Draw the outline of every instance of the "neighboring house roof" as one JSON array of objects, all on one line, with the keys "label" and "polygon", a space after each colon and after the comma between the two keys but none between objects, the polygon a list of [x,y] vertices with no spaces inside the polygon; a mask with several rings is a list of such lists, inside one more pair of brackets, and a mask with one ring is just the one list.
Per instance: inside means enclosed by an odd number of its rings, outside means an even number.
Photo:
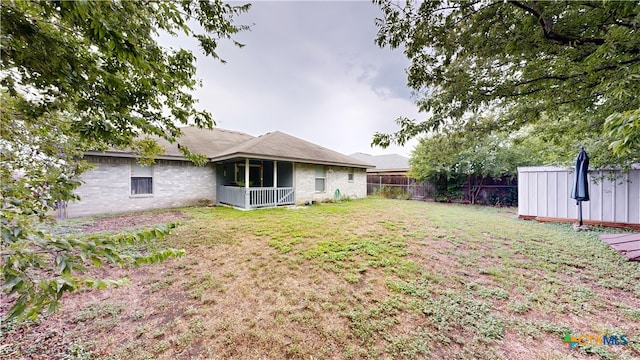
[{"label": "neighboring house roof", "polygon": [[372,165],[321,146],[278,131],[274,131],[252,139],[242,143],[219,154],[213,157],[211,161],[217,161],[240,157],[254,157],[265,158],[273,160],[281,160],[331,165],[350,166],[355,167],[368,168],[372,167]]},{"label": "neighboring house roof", "polygon": [[409,159],[403,156],[397,154],[379,155],[373,155],[362,153],[355,153],[350,155],[352,158],[369,163],[375,166],[375,169],[368,170],[372,172],[407,171],[410,169],[409,163]]},{"label": "neighboring house roof", "polygon": [[[255,137],[244,133],[216,128],[212,129],[202,129],[194,127],[181,127],[182,134],[174,144],[170,143],[164,139],[156,138],[159,145],[165,148],[165,153],[159,159],[184,159],[178,146],[187,146],[192,153],[204,154],[210,161],[219,161],[242,157],[301,162],[318,164],[348,166],[352,167],[367,168],[373,167],[372,165],[312,143],[278,131]],[[88,155],[123,157],[135,157],[129,150],[111,150],[104,152],[87,152]]]}]

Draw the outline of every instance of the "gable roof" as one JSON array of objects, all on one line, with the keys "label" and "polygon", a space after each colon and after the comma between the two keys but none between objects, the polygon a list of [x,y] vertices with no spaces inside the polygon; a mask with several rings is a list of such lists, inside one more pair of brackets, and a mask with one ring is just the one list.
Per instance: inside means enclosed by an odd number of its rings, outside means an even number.
[{"label": "gable roof", "polygon": [[[183,160],[184,156],[180,150],[180,146],[187,146],[192,153],[203,154],[208,158],[212,157],[228,148],[235,146],[243,142],[255,138],[252,136],[244,133],[216,128],[210,129],[205,129],[194,127],[180,127],[182,134],[174,143],[169,143],[166,139],[155,136],[151,136],[159,145],[165,149],[163,155],[157,157],[157,159],[179,160]],[[87,151],[85,155],[135,158],[136,157],[128,147],[127,149],[110,149],[104,152],[92,151]]]},{"label": "gable roof", "polygon": [[318,164],[346,166],[366,168],[372,168],[372,165],[321,146],[284,133],[279,131],[275,131],[246,141],[215,156],[210,160],[215,161],[227,160],[231,158],[244,157],[262,158],[273,160],[280,160]]},{"label": "gable roof", "polygon": [[184,127],[180,129],[182,134],[175,143],[171,144],[166,139],[157,139],[159,145],[165,147],[165,155],[174,156],[183,156],[178,146],[187,146],[192,153],[202,154],[209,158],[213,157],[229,148],[233,147],[255,138],[252,136],[244,133],[217,128],[209,129],[203,129],[195,127]]},{"label": "gable roof", "polygon": [[[372,165],[329,149],[295,137],[278,131],[255,137],[244,133],[217,128],[211,129],[204,129],[193,127],[184,127],[180,129],[182,134],[173,144],[162,138],[154,138],[165,150],[164,154],[158,159],[184,159],[180,146],[187,146],[192,153],[203,154],[211,161],[221,161],[233,158],[244,157],[263,159],[288,161],[365,168],[372,168]],[[123,157],[136,157],[128,150],[111,150],[103,152],[87,152],[88,155]]]},{"label": "gable roof", "polygon": [[379,155],[373,155],[362,153],[355,153],[350,155],[352,158],[369,163],[375,166],[375,171],[392,171],[390,170],[399,171],[408,171],[410,168],[409,159],[403,156],[397,154]]}]

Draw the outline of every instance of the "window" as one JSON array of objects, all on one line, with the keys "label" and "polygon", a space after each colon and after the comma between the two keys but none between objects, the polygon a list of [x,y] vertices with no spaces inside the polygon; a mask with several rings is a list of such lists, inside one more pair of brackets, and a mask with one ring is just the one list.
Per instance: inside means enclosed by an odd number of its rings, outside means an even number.
[{"label": "window", "polygon": [[[261,187],[263,183],[263,167],[259,164],[250,164],[249,179],[249,186],[252,187],[257,185]],[[235,166],[236,169],[235,174],[235,183],[240,187],[244,187],[246,183],[245,175],[246,167],[245,163],[236,163]]]},{"label": "window", "polygon": [[315,172],[315,191],[318,192],[325,192],[325,170],[323,165],[316,165]]},{"label": "window", "polygon": [[131,164],[131,195],[148,195],[153,194],[153,183],[152,166],[141,166],[137,164]]},{"label": "window", "polygon": [[348,180],[349,182],[353,182],[354,180],[354,172],[353,168],[350,168],[348,173]]}]

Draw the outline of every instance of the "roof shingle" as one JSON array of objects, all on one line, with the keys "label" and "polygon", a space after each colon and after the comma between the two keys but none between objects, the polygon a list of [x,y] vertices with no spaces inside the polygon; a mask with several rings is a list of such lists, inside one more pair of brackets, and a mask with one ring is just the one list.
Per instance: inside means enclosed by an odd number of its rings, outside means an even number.
[{"label": "roof shingle", "polygon": [[374,156],[369,154],[361,153],[355,153],[350,155],[352,158],[369,163],[375,166],[375,171],[391,170],[400,171],[408,171],[410,167],[409,164],[409,159],[403,156],[397,154],[379,155]]},{"label": "roof shingle", "polygon": [[279,131],[274,131],[244,142],[212,157],[213,161],[223,160],[236,157],[253,157],[300,162],[359,167],[365,168],[372,167],[372,165],[313,143],[298,138]]},{"label": "roof shingle", "polygon": [[[178,146],[187,146],[192,153],[202,154],[212,161],[219,161],[242,157],[300,162],[316,164],[335,165],[365,168],[372,168],[372,165],[318,145],[278,131],[272,132],[258,137],[254,137],[244,133],[216,128],[212,129],[202,129],[194,127],[181,127],[182,134],[173,144],[164,139],[156,138],[159,145],[166,150],[161,158],[184,158]],[[133,157],[129,150],[112,150],[102,153],[87,153],[93,155],[99,155]]]}]

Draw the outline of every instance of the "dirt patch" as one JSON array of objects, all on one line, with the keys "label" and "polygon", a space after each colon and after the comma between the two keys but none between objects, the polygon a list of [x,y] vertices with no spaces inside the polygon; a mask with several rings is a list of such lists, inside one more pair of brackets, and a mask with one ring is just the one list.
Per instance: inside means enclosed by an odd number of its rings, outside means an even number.
[{"label": "dirt patch", "polygon": [[[151,276],[162,276],[165,269],[178,260],[170,260],[164,263],[140,268],[121,268],[110,265],[90,269],[82,275],[91,278],[130,279],[131,284],[122,288],[102,291],[81,291],[77,293],[65,295],[64,301],[65,317],[58,314],[41,317],[39,322],[18,326],[12,322],[0,325],[0,359],[56,359],[64,357],[78,340],[77,334],[82,332],[86,335],[114,333],[113,327],[133,322],[144,310],[149,313],[144,316],[151,317],[157,315],[158,311],[148,310],[153,308],[141,293],[148,290],[153,284],[147,279]],[[83,225],[77,229],[83,233],[112,232],[157,226],[163,224],[191,219],[180,210],[122,214],[120,215],[93,218],[90,224]],[[8,311],[13,301],[3,292],[0,296],[0,319]],[[97,318],[79,322],[77,316],[84,313]],[[183,302],[185,295],[179,293],[180,299],[166,299],[167,304],[174,301]],[[171,319],[177,316],[165,310],[158,312]],[[133,323],[127,331],[134,334],[137,323]],[[109,348],[110,341],[102,347]],[[115,317],[120,319],[116,324]],[[92,329],[95,324],[98,330]]]},{"label": "dirt patch", "polygon": [[95,223],[88,225],[82,227],[82,231],[86,233],[91,233],[107,231],[118,231],[122,229],[144,227],[163,224],[188,219],[181,211],[169,211],[171,212],[155,213],[135,213],[95,219]]},{"label": "dirt patch", "polygon": [[[94,359],[133,359],[319,358],[323,359],[416,358],[593,359],[585,350],[571,349],[562,341],[565,333],[588,334],[610,329],[633,336],[638,333],[637,304],[639,268],[588,254],[598,261],[588,266],[555,250],[576,239],[572,235],[556,234],[554,230],[487,215],[486,211],[463,207],[451,207],[411,202],[370,200],[305,208],[305,212],[274,210],[243,212],[225,208],[171,210],[91,219],[93,232],[146,226],[190,218],[163,241],[173,247],[186,249],[185,256],[138,268],[105,267],[88,270],[87,277],[129,279],[129,285],[100,291],[85,291],[65,295],[60,311],[36,323],[17,327],[7,323],[0,333],[0,359],[58,359],[74,353],[91,352]],[[638,356],[632,345],[594,349],[611,358]],[[0,295],[0,313],[6,310],[6,299]],[[495,322],[483,321],[490,316]]]}]

